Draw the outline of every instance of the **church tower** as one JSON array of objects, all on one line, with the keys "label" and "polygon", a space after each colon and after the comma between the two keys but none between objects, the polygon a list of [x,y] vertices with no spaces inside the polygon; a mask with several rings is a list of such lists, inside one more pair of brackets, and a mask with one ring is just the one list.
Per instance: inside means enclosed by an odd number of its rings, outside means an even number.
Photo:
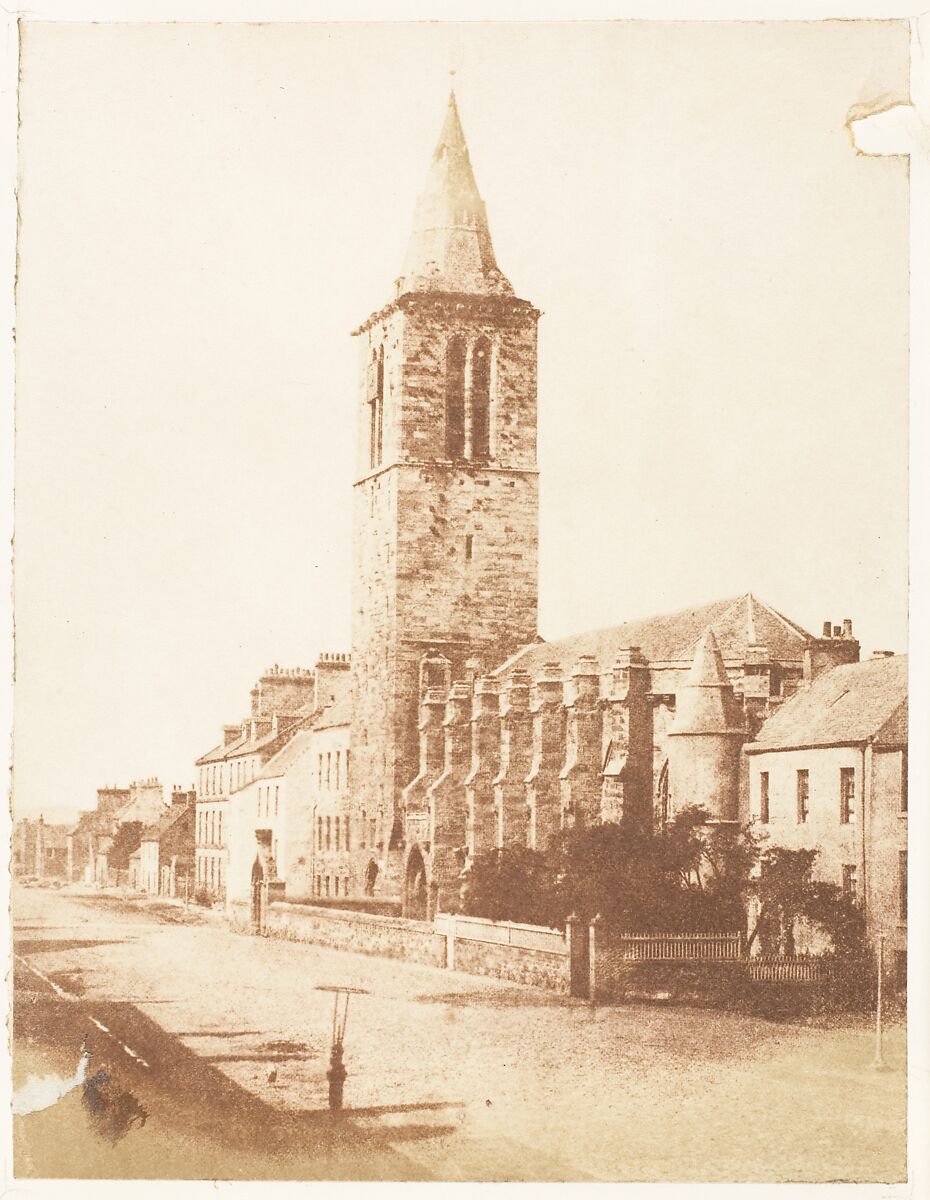
[{"label": "church tower", "polygon": [[357,413],[358,460],[354,496],[353,660],[354,692],[351,756],[354,816],[376,826],[382,885],[389,889],[397,866],[388,850],[399,850],[405,837],[400,793],[418,772],[418,713],[421,689],[439,687],[444,680],[429,677],[431,662],[446,662],[443,671],[453,682],[494,666],[537,635],[538,527],[536,353],[538,309],[517,297],[496,264],[484,203],[479,195],[453,93],[417,208],[406,259],[392,300],[355,331],[361,350],[361,385]]}]

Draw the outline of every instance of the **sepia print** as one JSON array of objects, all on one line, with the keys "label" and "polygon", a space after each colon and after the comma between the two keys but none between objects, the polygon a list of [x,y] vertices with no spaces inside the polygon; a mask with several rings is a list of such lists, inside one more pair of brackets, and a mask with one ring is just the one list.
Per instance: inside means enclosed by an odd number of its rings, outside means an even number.
[{"label": "sepia print", "polygon": [[20,28],[16,317],[16,668],[11,873],[12,1146],[15,1179],[902,1183],[907,1179],[908,653],[908,153],[863,151],[855,123],[908,104],[912,31],[906,21],[263,24],[25,23]]}]

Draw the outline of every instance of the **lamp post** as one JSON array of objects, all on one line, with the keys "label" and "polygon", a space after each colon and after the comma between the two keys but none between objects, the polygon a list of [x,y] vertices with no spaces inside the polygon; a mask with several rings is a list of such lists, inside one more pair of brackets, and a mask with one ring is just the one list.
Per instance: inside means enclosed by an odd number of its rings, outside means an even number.
[{"label": "lamp post", "polygon": [[[347,1073],[344,1062],[344,1043],[350,994],[368,994],[366,989],[343,986],[318,985],[316,990],[334,992],[334,1002],[330,1064],[327,1074],[328,1086],[328,1102],[330,1110],[335,1113],[342,1111],[344,1086]],[[344,1004],[340,1015],[340,997],[344,997]]]},{"label": "lamp post", "polygon": [[883,1035],[882,1019],[883,1020],[882,1004],[884,945],[885,935],[880,933],[878,942],[877,963],[876,1025],[875,1032],[875,1053],[872,1065],[875,1070],[883,1071],[889,1069],[883,1057],[882,1043]]}]

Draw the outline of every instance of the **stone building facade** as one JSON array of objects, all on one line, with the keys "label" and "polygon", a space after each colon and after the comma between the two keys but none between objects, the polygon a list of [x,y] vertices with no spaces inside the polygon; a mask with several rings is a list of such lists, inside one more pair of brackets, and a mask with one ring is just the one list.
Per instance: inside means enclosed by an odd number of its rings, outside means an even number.
[{"label": "stone building facade", "polygon": [[[323,659],[314,672],[268,673],[253,692],[251,719],[224,729],[223,742],[198,760],[197,849],[199,883],[221,893],[232,861],[235,899],[259,885],[286,886],[289,895],[400,900],[407,915],[426,916],[457,895],[462,870],[473,856],[491,848],[518,845],[542,849],[560,828],[599,821],[662,822],[683,806],[701,804],[716,822],[747,819],[749,759],[742,749],[791,697],[860,659],[851,621],[826,622],[818,637],[751,593],[545,643],[538,631],[537,323],[541,313],[516,293],[497,266],[484,205],[477,188],[454,96],[450,99],[393,298],[356,329],[360,363],[353,515],[352,655],[337,658],[345,688],[323,689]],[[232,857],[223,838],[233,829]]]},{"label": "stone building facade", "polygon": [[403,897],[405,912],[423,916],[454,890],[465,862],[481,850],[514,844],[541,848],[563,826],[600,820],[652,822],[687,804],[702,803],[721,821],[744,816],[742,747],[786,697],[831,667],[859,659],[850,621],[826,625],[819,639],[751,594],[545,644],[537,627],[536,328],[540,311],[517,297],[497,264],[453,96],[417,207],[407,257],[392,300],[358,328],[362,379],[357,414],[359,457],[354,491],[353,696],[351,739],[353,782],[346,804],[350,831],[368,827],[373,813],[384,834],[351,852],[349,889]]},{"label": "stone building facade", "polygon": [[[362,381],[357,411],[359,456],[354,494],[353,666],[354,686],[351,753],[356,769],[352,817],[377,813],[388,848],[399,851],[404,840],[403,789],[417,773],[419,695],[424,654],[438,649],[458,680],[476,655],[496,663],[537,634],[536,328],[539,311],[517,296],[496,265],[484,206],[476,186],[456,105],[452,96],[416,214],[407,257],[392,300],[358,328]],[[395,882],[399,856],[385,856],[382,879]]]},{"label": "stone building facade", "polygon": [[[249,827],[244,818],[245,808],[237,802],[240,794],[259,779],[267,764],[298,734],[311,727],[325,708],[347,693],[350,685],[350,656],[345,653],[322,653],[314,668],[285,669],[276,665],[263,674],[250,693],[250,715],[239,723],[223,726],[223,741],[196,760],[195,885],[200,893],[218,899],[226,899],[231,852],[251,864],[256,856],[255,826]],[[231,826],[237,825],[243,844],[231,849]],[[263,856],[268,858],[263,841]]]},{"label": "stone building facade", "polygon": [[765,723],[756,740],[747,746],[749,815],[772,843],[796,849],[817,849],[814,876],[842,886],[863,908],[870,938],[885,937],[888,960],[904,978],[907,944],[908,758],[908,656],[882,656],[826,672]]}]

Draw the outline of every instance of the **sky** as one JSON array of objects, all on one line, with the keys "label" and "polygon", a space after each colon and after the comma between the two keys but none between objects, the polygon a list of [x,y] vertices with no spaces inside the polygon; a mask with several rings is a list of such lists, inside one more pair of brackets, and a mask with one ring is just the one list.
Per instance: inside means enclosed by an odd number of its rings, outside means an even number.
[{"label": "sky", "polygon": [[460,112],[502,271],[544,314],[539,327],[540,629],[547,638],[751,591],[811,630],[850,616],[864,649],[907,649],[907,160],[856,155],[845,122],[854,107],[907,98],[907,27],[889,22],[688,24],[583,23],[522,25],[25,25],[20,110],[16,437],[14,806],[17,816],[93,807],[96,787],[157,774],[167,785],[191,783],[194,760],[247,712],[249,688],[269,664],[312,666],[318,652],[350,649],[351,495],[357,350],[349,332],[390,298],[454,72]]}]

